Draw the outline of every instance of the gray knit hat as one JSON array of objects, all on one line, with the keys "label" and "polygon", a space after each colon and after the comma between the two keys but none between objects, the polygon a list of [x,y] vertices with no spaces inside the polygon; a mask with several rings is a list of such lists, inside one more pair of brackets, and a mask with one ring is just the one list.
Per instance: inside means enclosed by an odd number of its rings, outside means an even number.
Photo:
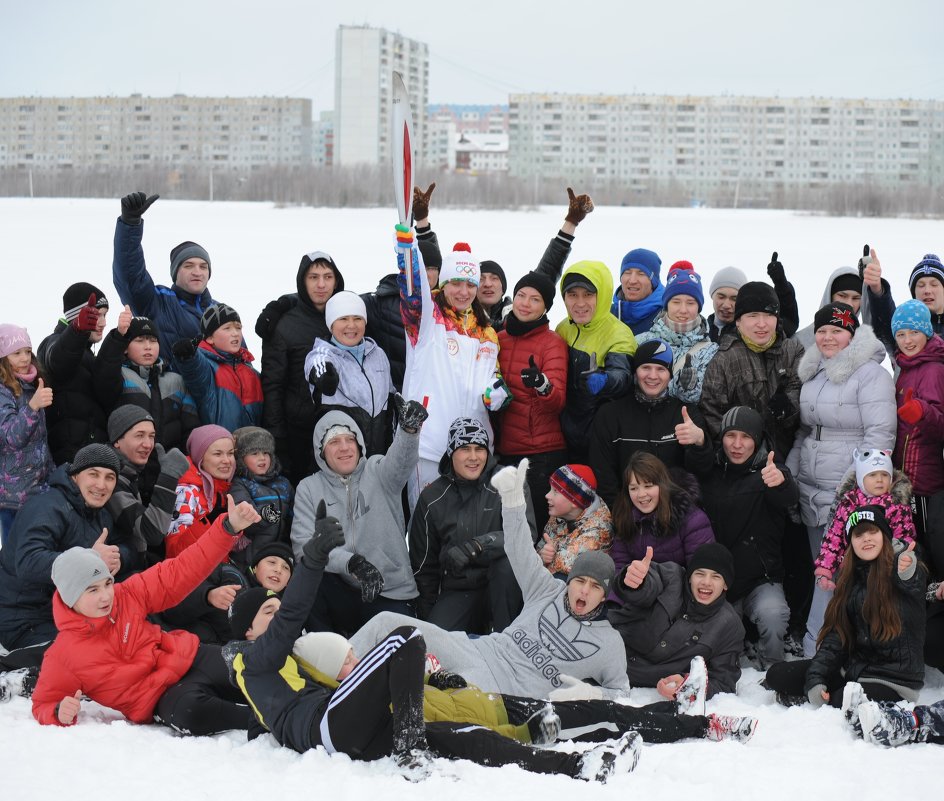
[{"label": "gray knit hat", "polygon": [[746,274],[741,270],[732,266],[721,268],[713,278],[709,287],[709,296],[713,295],[715,291],[721,288],[730,288],[738,290],[748,281]]},{"label": "gray knit hat", "polygon": [[233,436],[236,442],[236,455],[239,460],[249,454],[260,452],[275,456],[275,439],[269,431],[260,427],[252,426],[244,426],[233,432]]},{"label": "gray knit hat", "polygon": [[140,422],[148,421],[154,424],[154,418],[142,407],[132,404],[125,404],[115,409],[108,418],[107,431],[110,443],[115,443],[120,439],[132,428]]},{"label": "gray knit hat", "polygon": [[95,467],[100,467],[111,470],[118,476],[120,469],[120,459],[116,451],[109,445],[95,443],[85,446],[77,452],[67,471],[68,476],[73,476],[87,469]]},{"label": "gray knit hat", "polygon": [[58,555],[52,565],[51,577],[64,603],[71,608],[90,585],[112,575],[105,563],[96,551],[90,548],[73,547]]},{"label": "gray knit hat", "polygon": [[173,248],[170,253],[170,271],[172,280],[176,281],[177,274],[180,266],[189,259],[196,258],[202,259],[207,262],[208,271],[208,275],[212,275],[211,268],[211,261],[208,253],[203,247],[196,243],[191,241],[184,241]]},{"label": "gray knit hat", "polygon": [[601,585],[608,592],[616,575],[616,569],[612,558],[605,552],[598,550],[587,550],[580,553],[575,560],[568,577],[568,582],[577,577],[587,577],[591,578]]}]

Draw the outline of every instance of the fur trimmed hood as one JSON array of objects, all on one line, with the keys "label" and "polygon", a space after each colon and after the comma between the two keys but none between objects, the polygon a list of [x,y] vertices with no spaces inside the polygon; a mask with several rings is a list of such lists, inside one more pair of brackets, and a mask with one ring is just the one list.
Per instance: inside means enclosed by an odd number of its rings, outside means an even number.
[{"label": "fur trimmed hood", "polygon": [[829,359],[825,358],[815,344],[806,351],[799,364],[797,371],[800,380],[805,383],[814,377],[820,370],[824,370],[829,381],[836,384],[843,384],[861,367],[871,360],[879,364],[884,360],[886,353],[884,347],[875,335],[871,326],[862,324],[856,331],[848,346]]},{"label": "fur trimmed hood", "polygon": [[[892,480],[892,485],[889,492],[895,502],[908,507],[912,502],[913,490],[911,482],[906,474],[898,469],[894,469]],[[857,486],[854,466],[845,476],[837,488],[836,495],[838,499]]]}]

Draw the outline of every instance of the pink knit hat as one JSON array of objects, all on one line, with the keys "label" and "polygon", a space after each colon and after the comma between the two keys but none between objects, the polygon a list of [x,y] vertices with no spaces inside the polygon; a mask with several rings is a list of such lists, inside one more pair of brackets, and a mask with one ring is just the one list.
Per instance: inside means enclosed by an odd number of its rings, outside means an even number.
[{"label": "pink knit hat", "polygon": [[8,356],[20,349],[26,347],[32,348],[31,342],[26,329],[10,324],[0,324],[0,358]]},{"label": "pink knit hat", "polygon": [[187,440],[187,449],[193,463],[199,467],[202,462],[206,452],[212,443],[221,439],[227,439],[234,440],[233,434],[222,426],[210,424],[198,427],[193,430]]}]

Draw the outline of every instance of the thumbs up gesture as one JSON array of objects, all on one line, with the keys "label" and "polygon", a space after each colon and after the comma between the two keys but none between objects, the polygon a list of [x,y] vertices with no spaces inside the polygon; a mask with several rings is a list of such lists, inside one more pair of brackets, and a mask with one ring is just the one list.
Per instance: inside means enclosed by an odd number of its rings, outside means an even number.
[{"label": "thumbs up gesture", "polygon": [[46,387],[43,379],[39,378],[34,394],[28,403],[29,407],[35,411],[45,408],[51,405],[53,401],[53,389]]},{"label": "thumbs up gesture", "polygon": [[914,398],[914,389],[909,386],[904,393],[902,405],[898,408],[897,413],[902,420],[911,425],[917,424],[923,416],[923,410],[922,401]]},{"label": "thumbs up gesture", "polygon": [[543,535],[544,544],[538,552],[545,567],[549,567],[553,560],[556,553],[556,546],[549,534],[545,533]]},{"label": "thumbs up gesture", "polygon": [[645,557],[641,560],[633,561],[627,568],[624,580],[624,584],[631,589],[638,589],[646,578],[653,556],[653,547],[647,546]]},{"label": "thumbs up gesture", "polygon": [[768,453],[766,464],[761,471],[761,477],[767,487],[772,488],[779,486],[785,482],[785,477],[783,473],[774,463],[775,453],[772,451]]},{"label": "thumbs up gesture", "polygon": [[77,690],[73,695],[64,696],[57,706],[57,716],[60,722],[64,725],[71,725],[75,720],[80,710],[81,703],[80,699],[82,694],[81,690]]},{"label": "thumbs up gesture", "polygon": [[540,370],[536,364],[533,353],[529,358],[529,366],[521,370],[520,375],[522,383],[526,387],[533,388],[539,395],[545,395],[551,390],[551,383],[545,374]]},{"label": "thumbs up gesture", "polygon": [[91,547],[96,551],[105,563],[112,575],[116,574],[120,568],[121,563],[120,554],[118,547],[113,545],[107,545],[108,529],[103,527],[101,534]]},{"label": "thumbs up gesture", "polygon": [[133,314],[129,306],[125,305],[119,315],[117,326],[117,330],[121,336],[125,336],[129,329],[133,318]]},{"label": "thumbs up gesture", "polygon": [[881,295],[883,291],[882,284],[882,274],[881,265],[878,259],[875,249],[865,245],[863,249],[863,256],[859,262],[860,275],[862,276],[863,282],[875,295]]},{"label": "thumbs up gesture", "polygon": [[692,445],[702,446],[705,441],[705,436],[704,431],[693,422],[688,414],[687,407],[683,406],[681,411],[682,417],[682,423],[675,426],[675,433],[678,443],[683,446]]}]

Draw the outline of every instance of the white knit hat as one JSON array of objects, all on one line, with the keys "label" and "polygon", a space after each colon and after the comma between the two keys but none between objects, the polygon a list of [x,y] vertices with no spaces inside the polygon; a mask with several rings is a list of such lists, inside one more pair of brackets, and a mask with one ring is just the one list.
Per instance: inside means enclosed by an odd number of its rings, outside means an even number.
[{"label": "white knit hat", "polygon": [[311,632],[300,637],[296,640],[293,649],[294,656],[307,663],[330,678],[337,679],[346,658],[352,646],[350,642],[342,636],[333,632]]},{"label": "white knit hat", "polygon": [[325,309],[325,316],[327,325],[330,330],[336,320],[346,316],[357,316],[367,320],[366,306],[362,298],[354,292],[345,290],[335,293],[327,302]]},{"label": "white knit hat", "polygon": [[456,243],[452,252],[445,255],[439,275],[439,287],[443,287],[447,283],[454,281],[466,281],[477,287],[480,281],[480,269],[478,261],[473,257],[469,245],[465,243]]}]

